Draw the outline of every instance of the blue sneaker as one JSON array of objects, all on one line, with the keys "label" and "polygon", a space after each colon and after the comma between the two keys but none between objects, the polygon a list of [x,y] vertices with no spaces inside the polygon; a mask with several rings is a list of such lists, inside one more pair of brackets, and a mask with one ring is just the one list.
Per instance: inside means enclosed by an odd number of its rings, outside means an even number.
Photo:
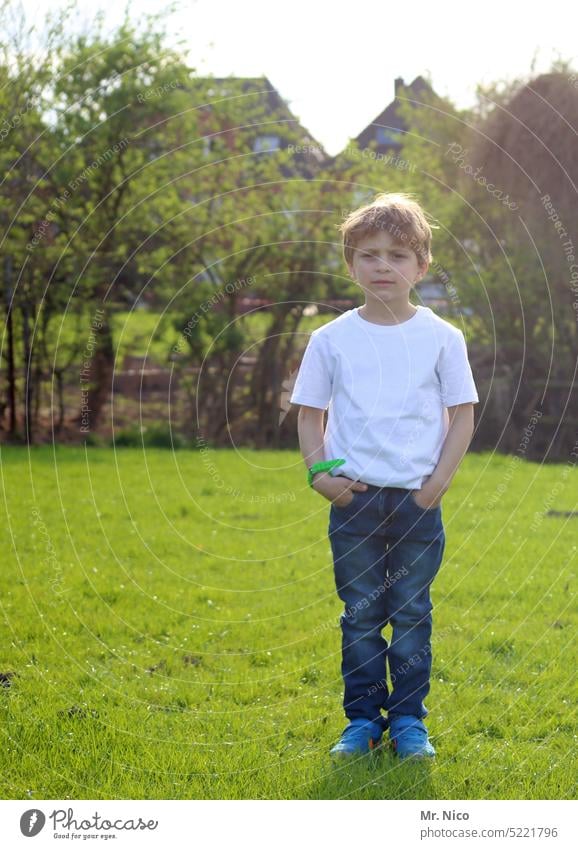
[{"label": "blue sneaker", "polygon": [[340,740],[333,747],[330,751],[330,756],[335,759],[340,759],[367,753],[372,750],[376,749],[379,745],[383,734],[383,728],[378,724],[362,718],[350,720],[350,724],[343,730]]},{"label": "blue sneaker", "polygon": [[420,758],[435,757],[435,751],[428,738],[428,732],[423,722],[418,717],[407,715],[401,715],[390,720],[390,739],[396,753],[400,759],[411,757]]}]

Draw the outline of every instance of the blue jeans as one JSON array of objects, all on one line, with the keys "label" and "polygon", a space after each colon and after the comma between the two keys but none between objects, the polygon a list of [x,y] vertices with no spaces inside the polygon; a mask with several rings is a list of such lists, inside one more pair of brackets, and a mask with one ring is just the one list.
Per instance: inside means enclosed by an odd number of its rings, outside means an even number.
[{"label": "blue jeans", "polygon": [[[418,506],[408,489],[369,485],[366,491],[354,493],[351,502],[344,508],[331,504],[328,530],[333,556],[337,593],[346,606],[340,619],[342,634],[342,673],[344,681],[343,708],[348,719],[365,718],[378,723],[385,729],[396,715],[410,715],[422,718],[428,713],[423,702],[428,692],[431,670],[431,634],[432,626],[430,586],[441,565],[445,543],[445,537],[440,506],[427,509]],[[382,629],[389,623],[392,628],[390,645],[383,636]],[[390,689],[386,680],[386,664],[389,668]],[[382,715],[381,710],[387,711],[388,719]]]}]

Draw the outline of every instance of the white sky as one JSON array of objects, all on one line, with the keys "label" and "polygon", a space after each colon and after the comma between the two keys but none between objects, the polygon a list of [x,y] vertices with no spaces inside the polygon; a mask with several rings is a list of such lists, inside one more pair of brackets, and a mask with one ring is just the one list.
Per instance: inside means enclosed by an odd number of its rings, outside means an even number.
[{"label": "white sky", "polygon": [[[373,120],[394,97],[394,78],[402,76],[407,84],[420,74],[431,73],[434,89],[461,107],[473,104],[476,83],[527,75],[535,58],[535,74],[548,69],[552,60],[562,57],[578,67],[575,35],[578,17],[574,0],[558,0],[550,5],[536,0],[480,0],[476,3],[438,3],[416,0],[406,5],[385,0],[292,0],[286,3],[272,0],[177,0],[175,12],[166,21],[167,32],[186,39],[191,64],[202,74],[249,76],[266,75],[305,127],[333,155]],[[125,0],[113,4],[91,0],[77,0],[78,13],[69,17],[71,28],[91,19],[96,9],[105,6],[107,25],[121,22]],[[129,13],[137,20],[146,12],[160,11],[168,5],[162,0],[132,0]],[[59,0],[21,0],[32,21],[42,21],[42,12],[59,4]]]}]

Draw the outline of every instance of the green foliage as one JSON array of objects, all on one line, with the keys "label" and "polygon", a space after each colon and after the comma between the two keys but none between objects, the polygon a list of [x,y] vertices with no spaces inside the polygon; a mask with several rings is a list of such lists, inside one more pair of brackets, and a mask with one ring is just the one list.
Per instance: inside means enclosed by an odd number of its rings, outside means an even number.
[{"label": "green foliage", "polygon": [[140,426],[134,425],[127,428],[117,430],[111,443],[116,448],[128,447],[180,449],[189,447],[186,439],[167,424],[158,424],[156,425]]},{"label": "green foliage", "polygon": [[[28,415],[42,406],[43,389],[80,370],[95,310],[105,310],[93,357],[89,399],[95,422],[108,397],[116,356],[133,353],[117,318],[138,301],[166,316],[163,327],[153,333],[152,352],[159,361],[208,366],[201,405],[191,389],[191,399],[207,436],[225,439],[233,432],[254,444],[279,445],[278,406],[283,386],[298,363],[306,341],[304,307],[331,299],[361,297],[344,268],[338,227],[345,213],[384,190],[414,192],[435,222],[432,271],[447,287],[455,321],[472,332],[468,340],[485,367],[512,375],[513,415],[502,403],[503,425],[513,438],[526,421],[536,394],[531,382],[571,382],[576,346],[576,319],[566,260],[541,209],[526,219],[507,208],[470,173],[486,161],[475,150],[527,80],[480,86],[476,107],[460,111],[449,100],[433,96],[399,107],[408,126],[399,155],[380,159],[364,155],[353,142],[329,165],[305,163],[295,151],[306,139],[287,106],[269,87],[268,80],[200,77],[180,47],[169,47],[162,13],[132,24],[130,15],[111,33],[101,12],[85,33],[67,35],[65,13],[45,22],[46,51],[32,51],[23,34],[29,31],[23,20],[12,44],[5,6],[0,16],[0,108],[7,117],[2,127],[0,205],[4,236],[2,262],[8,296],[12,288],[18,404]],[[559,60],[553,64],[554,81],[576,101],[576,88],[568,84],[569,64]],[[266,312],[245,316],[240,301],[249,295],[272,304]],[[547,411],[553,417],[564,415],[566,398],[552,397]],[[250,352],[251,374],[232,374],[242,356]],[[468,170],[450,154],[451,145],[466,152]],[[571,227],[573,203],[570,194],[564,218]],[[270,134],[279,138],[279,145],[256,144]]]}]

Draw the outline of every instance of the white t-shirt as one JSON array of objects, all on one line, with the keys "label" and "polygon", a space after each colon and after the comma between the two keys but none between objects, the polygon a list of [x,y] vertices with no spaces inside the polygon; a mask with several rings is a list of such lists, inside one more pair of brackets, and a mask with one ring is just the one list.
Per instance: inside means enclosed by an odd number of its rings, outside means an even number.
[{"label": "white t-shirt", "polygon": [[437,465],[449,425],[447,407],[479,400],[468,359],[463,332],[438,316],[430,308],[417,305],[417,311],[409,320],[396,325],[378,325],[363,318],[356,307],[312,332],[291,397],[291,403],[329,410],[324,439],[325,459],[346,459],[345,463],[330,472],[379,486],[419,489]]}]

